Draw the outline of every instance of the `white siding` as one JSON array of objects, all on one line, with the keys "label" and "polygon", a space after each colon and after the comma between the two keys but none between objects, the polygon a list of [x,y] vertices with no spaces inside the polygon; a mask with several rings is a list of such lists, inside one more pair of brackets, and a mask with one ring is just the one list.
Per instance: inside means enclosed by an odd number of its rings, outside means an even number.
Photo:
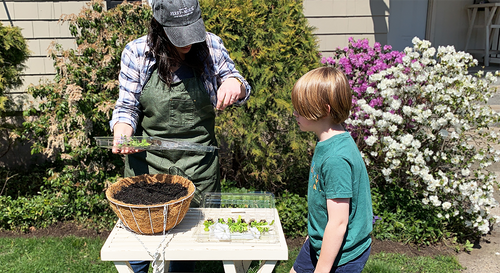
[{"label": "white siding", "polygon": [[[59,18],[64,14],[79,13],[81,9],[88,1],[82,1],[6,0],[0,4],[0,21],[5,25],[13,24],[20,27],[32,53],[24,73],[24,86],[10,92],[21,94],[25,93],[26,87],[30,84],[36,84],[41,79],[51,79],[55,74],[51,59],[47,55],[47,49],[53,41],[61,43],[65,49],[75,48],[74,38],[70,34],[67,23],[59,24]],[[387,44],[389,29],[389,19],[391,11],[390,3],[395,0],[303,0],[304,13],[310,24],[315,28],[314,33],[318,37],[319,50],[327,57],[335,48],[347,46],[349,37],[356,39],[368,38],[371,44],[378,42],[383,45]],[[429,0],[432,11],[427,36],[434,45],[455,45],[458,50],[462,50],[465,44],[465,36],[468,24],[465,7],[471,4],[472,0]],[[478,41],[482,40],[481,33],[473,33],[471,47],[481,46]],[[110,7],[116,5],[120,1],[107,1]]]},{"label": "white siding", "polygon": [[[25,95],[27,87],[31,84],[38,84],[41,79],[53,79],[55,72],[52,59],[47,56],[47,50],[50,44],[55,41],[63,45],[65,49],[75,48],[76,46],[73,38],[70,33],[68,24],[59,22],[61,16],[79,12],[89,1],[26,1],[6,0],[0,4],[0,22],[5,26],[13,25],[21,28],[22,34],[27,41],[29,49],[31,53],[30,57],[26,63],[27,67],[24,72],[24,84],[20,87],[14,90],[8,91],[17,97]],[[23,103],[18,110],[24,109],[27,104]],[[33,102],[33,99],[28,97],[27,100]]]},{"label": "white siding", "polygon": [[319,49],[325,57],[334,50],[339,47],[341,48],[347,46],[349,36],[357,40],[365,38],[369,39],[370,43],[378,42],[383,45],[387,44],[388,24],[390,5],[390,0],[304,0],[303,4],[304,10],[304,15],[308,18],[309,24],[315,28],[314,33],[318,37],[319,43]]}]

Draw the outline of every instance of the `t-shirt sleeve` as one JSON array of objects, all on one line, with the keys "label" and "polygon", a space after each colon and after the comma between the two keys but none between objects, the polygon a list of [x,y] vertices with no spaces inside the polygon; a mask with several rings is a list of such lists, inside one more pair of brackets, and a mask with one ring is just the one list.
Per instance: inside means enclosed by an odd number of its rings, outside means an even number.
[{"label": "t-shirt sleeve", "polygon": [[323,172],[323,176],[325,195],[326,199],[348,198],[352,198],[353,194],[352,189],[352,167],[348,160],[342,157],[338,156],[334,156],[329,158],[324,162],[322,172]]}]

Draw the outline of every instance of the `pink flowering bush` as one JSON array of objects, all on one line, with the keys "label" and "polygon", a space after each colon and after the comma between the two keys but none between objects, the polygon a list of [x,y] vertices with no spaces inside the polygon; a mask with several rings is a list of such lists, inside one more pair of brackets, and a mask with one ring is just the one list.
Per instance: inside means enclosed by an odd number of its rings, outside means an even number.
[{"label": "pink flowering bush", "polygon": [[377,43],[371,48],[366,40],[355,41],[350,38],[348,47],[336,51],[334,57],[322,59],[324,64],[340,68],[348,75],[353,93],[353,109],[351,117],[346,122],[346,126],[356,140],[364,158],[372,180],[374,201],[374,213],[383,219],[375,224],[376,237],[388,239],[397,239],[422,243],[434,242],[449,236],[456,236],[463,240],[489,232],[498,217],[491,214],[491,209],[498,205],[493,195],[498,184],[495,173],[487,168],[500,160],[500,151],[496,150],[500,143],[498,131],[493,125],[500,122],[500,116],[486,104],[495,91],[489,85],[497,79],[490,73],[470,75],[467,69],[478,64],[470,54],[455,51],[452,46],[435,48],[428,42],[414,38],[412,47],[408,47],[402,52],[392,51],[389,46],[382,47]]},{"label": "pink flowering bush", "polygon": [[[374,87],[377,83],[370,83],[368,78],[372,75],[402,62],[402,58],[404,57],[404,53],[396,51],[392,51],[392,47],[389,45],[381,46],[380,43],[374,43],[374,47],[370,47],[368,39],[364,39],[356,41],[350,36],[348,46],[342,49],[337,49],[332,57],[325,57],[320,61],[325,65],[339,67],[346,74],[353,92],[353,109],[352,114],[354,119],[357,119],[357,114],[360,110],[357,102],[361,99],[368,101],[371,106],[377,108],[383,106],[381,97],[374,93],[366,93],[368,87]],[[355,138],[366,136],[366,128],[361,128],[357,126],[349,126],[348,124],[347,128]],[[362,141],[357,141],[359,146]],[[358,132],[360,130],[365,132]]]}]

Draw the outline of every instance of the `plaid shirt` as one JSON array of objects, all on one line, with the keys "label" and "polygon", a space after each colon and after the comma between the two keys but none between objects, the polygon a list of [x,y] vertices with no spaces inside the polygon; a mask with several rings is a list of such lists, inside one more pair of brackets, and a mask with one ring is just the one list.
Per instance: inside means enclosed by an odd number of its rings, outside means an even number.
[{"label": "plaid shirt", "polygon": [[[150,77],[156,60],[149,51],[149,47],[147,43],[147,36],[143,36],[127,44],[122,53],[121,60],[121,70],[119,76],[119,97],[116,103],[110,123],[111,130],[117,122],[123,122],[131,125],[135,131],[141,112],[139,99],[143,88]],[[241,104],[247,101],[250,95],[251,88],[247,81],[240,75],[222,42],[222,39],[214,34],[207,32],[207,36],[206,41],[209,49],[210,55],[209,65],[205,66],[202,80],[205,88],[209,94],[211,101],[215,108],[217,101],[217,88],[228,78],[235,77],[241,80],[245,86],[246,90],[246,97],[236,103]]]}]

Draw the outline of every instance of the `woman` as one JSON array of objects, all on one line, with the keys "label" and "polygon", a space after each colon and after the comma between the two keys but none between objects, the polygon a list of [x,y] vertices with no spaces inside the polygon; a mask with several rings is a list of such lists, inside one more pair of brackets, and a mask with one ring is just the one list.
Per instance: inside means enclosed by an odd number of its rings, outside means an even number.
[{"label": "woman", "polygon": [[[206,145],[217,145],[214,129],[215,125],[215,109],[222,110],[233,104],[242,104],[249,99],[251,87],[236,69],[220,38],[214,34],[206,32],[197,0],[174,1],[160,0],[152,0],[153,16],[148,34],[127,44],[122,54],[120,77],[120,92],[110,124],[116,140],[124,136],[155,136],[168,139],[186,141]],[[191,180],[197,187],[191,205],[199,206],[203,192],[220,191],[218,152],[204,153],[184,151],[143,151],[115,147],[112,152],[127,155],[125,163],[125,177],[144,174],[165,173],[181,175]]]}]

